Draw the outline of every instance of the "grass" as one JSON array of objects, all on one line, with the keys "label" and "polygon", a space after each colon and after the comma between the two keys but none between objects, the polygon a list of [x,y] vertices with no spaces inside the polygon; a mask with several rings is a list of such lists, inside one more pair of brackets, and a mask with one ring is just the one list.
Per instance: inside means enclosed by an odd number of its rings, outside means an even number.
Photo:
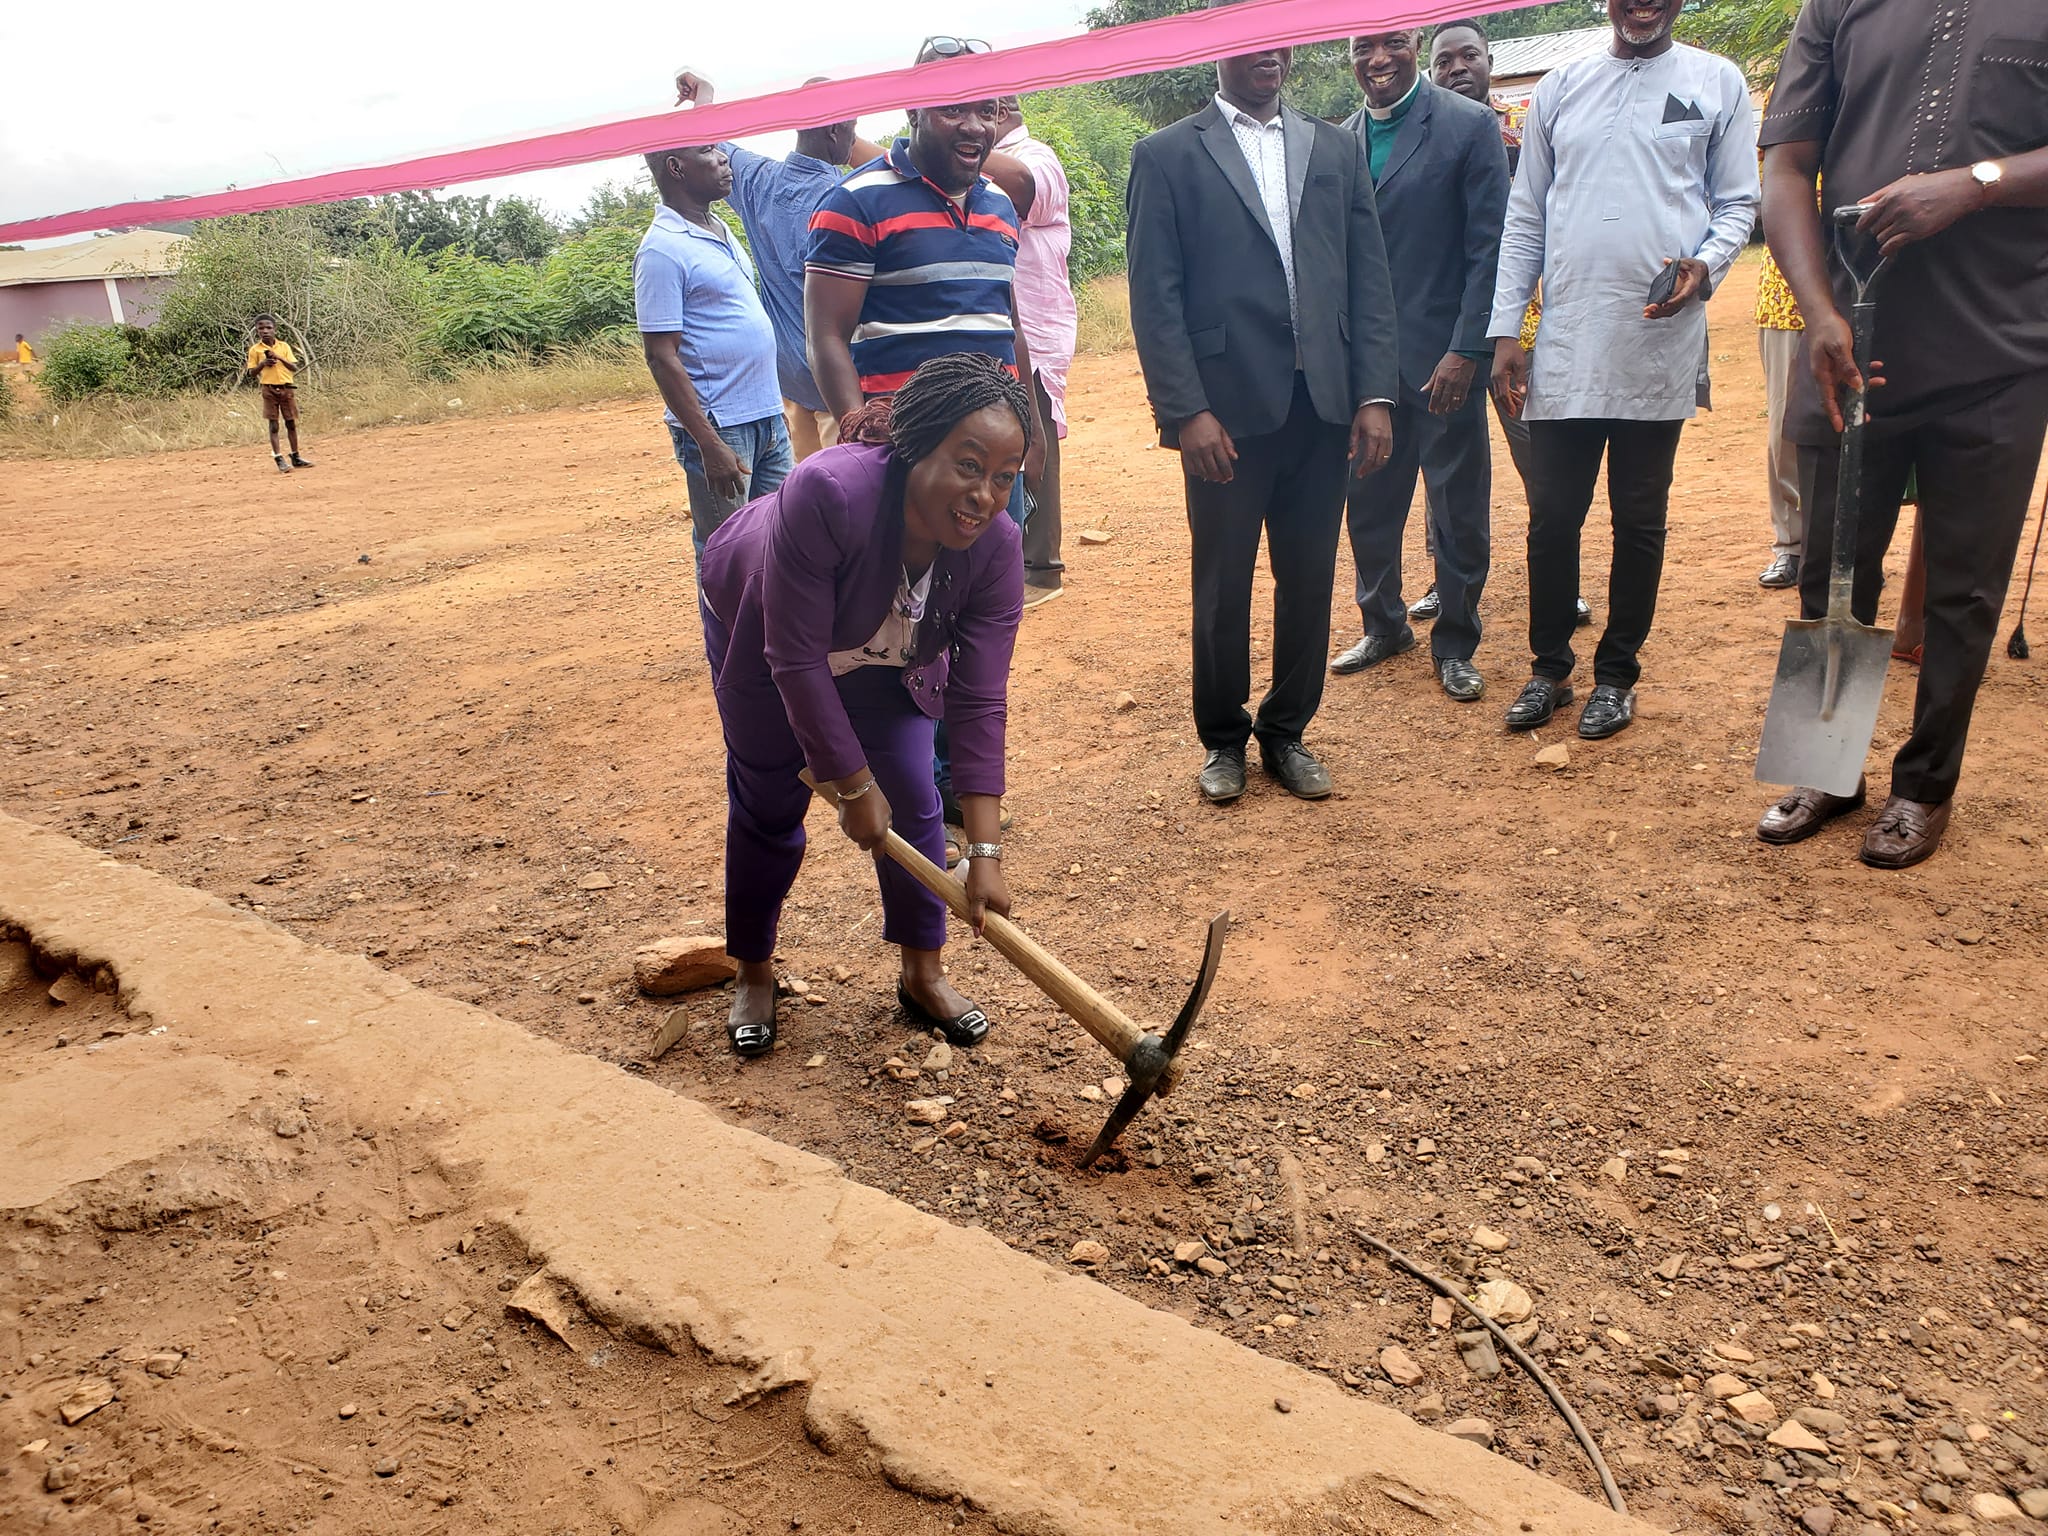
[{"label": "grass", "polygon": [[[327,372],[303,388],[300,416],[310,443],[341,432],[392,423],[542,410],[597,400],[653,395],[653,387],[638,346],[598,345],[571,351],[540,363],[503,363],[470,367],[445,380],[422,379],[401,368]],[[260,398],[253,388],[185,394],[164,398],[106,397],[59,406],[37,395],[31,382],[10,370],[15,407],[12,421],[0,419],[0,459],[126,457],[190,448],[260,445],[266,440]]]},{"label": "grass", "polygon": [[1096,277],[1076,290],[1078,314],[1077,350],[1087,353],[1111,353],[1132,349],[1135,344],[1131,328],[1129,286],[1125,274],[1115,273]]},{"label": "grass", "polygon": [[[446,380],[422,379],[399,367],[327,372],[304,387],[300,409],[309,442],[352,430],[393,423],[542,410],[598,400],[652,396],[654,390],[638,346],[592,345],[537,363],[511,362],[473,366]],[[30,378],[8,369],[13,415],[0,410],[0,459],[129,457],[182,449],[260,445],[266,440],[260,398],[253,388],[183,394],[165,398],[104,397],[60,406],[39,396]],[[1132,348],[1128,280],[1120,273],[1095,278],[1077,290],[1079,351],[1110,354]]]}]

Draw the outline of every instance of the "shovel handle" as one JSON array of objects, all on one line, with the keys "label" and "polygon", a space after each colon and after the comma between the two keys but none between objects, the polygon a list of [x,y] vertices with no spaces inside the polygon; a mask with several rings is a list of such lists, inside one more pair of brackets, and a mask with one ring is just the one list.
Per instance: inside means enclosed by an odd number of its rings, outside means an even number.
[{"label": "shovel handle", "polygon": [[1875,312],[1874,289],[1889,263],[1883,256],[1867,272],[1858,268],[1846,246],[1866,208],[1860,204],[1835,209],[1836,254],[1852,286],[1851,322],[1853,359],[1861,385],[1851,392],[1845,405],[1829,576],[1828,618],[1836,622],[1850,619],[1852,612],[1856,544],[1860,519],[1864,437],[1867,412],[1868,378],[1872,364]]},{"label": "shovel handle", "polygon": [[[1060,1008],[1084,1028],[1121,1063],[1127,1063],[1145,1032],[1009,919],[991,910],[985,916],[982,936]],[[948,906],[962,921],[970,921],[970,904],[964,884],[890,829],[885,832],[881,851]],[[829,804],[837,807],[839,795],[830,783],[816,780],[806,768],[799,774],[805,784]],[[1168,1085],[1178,1079],[1177,1062],[1168,1071]]]}]

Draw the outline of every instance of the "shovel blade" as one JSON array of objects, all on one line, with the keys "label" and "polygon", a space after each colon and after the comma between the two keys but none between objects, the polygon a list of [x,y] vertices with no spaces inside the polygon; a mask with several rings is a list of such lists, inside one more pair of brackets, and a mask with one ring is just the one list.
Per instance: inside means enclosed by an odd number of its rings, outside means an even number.
[{"label": "shovel blade", "polygon": [[1847,620],[1794,620],[1787,624],[1755,768],[1755,779],[1767,784],[1815,788],[1834,795],[1853,795],[1860,780],[1877,721],[1894,633]]}]

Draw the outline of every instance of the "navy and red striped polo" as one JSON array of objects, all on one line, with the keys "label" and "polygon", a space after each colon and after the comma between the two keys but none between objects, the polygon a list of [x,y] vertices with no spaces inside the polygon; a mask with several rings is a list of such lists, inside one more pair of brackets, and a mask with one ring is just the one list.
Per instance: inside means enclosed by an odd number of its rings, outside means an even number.
[{"label": "navy and red striped polo", "polygon": [[869,285],[850,348],[866,397],[893,394],[923,362],[937,356],[966,352],[990,355],[1016,373],[1012,296],[1019,221],[1009,197],[983,176],[958,203],[911,165],[907,139],[897,139],[888,154],[852,171],[820,204],[811,219],[805,270],[867,281]]}]

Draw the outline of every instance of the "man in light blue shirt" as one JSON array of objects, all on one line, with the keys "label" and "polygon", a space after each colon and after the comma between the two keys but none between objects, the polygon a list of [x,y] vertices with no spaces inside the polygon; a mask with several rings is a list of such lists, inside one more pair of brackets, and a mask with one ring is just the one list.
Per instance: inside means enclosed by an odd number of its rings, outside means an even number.
[{"label": "man in light blue shirt", "polygon": [[[837,424],[811,374],[806,351],[804,284],[810,217],[841,178],[843,165],[864,163],[880,156],[883,148],[860,138],[851,119],[798,131],[794,150],[779,161],[726,141],[719,145],[733,169],[729,202],[739,216],[759,269],[761,295],[775,333],[777,371],[793,452],[798,461],[837,441]],[[711,106],[716,99],[713,83],[687,68],[676,74],[677,105]],[[813,77],[806,85],[823,83],[824,77]]]},{"label": "man in light blue shirt", "polygon": [[705,543],[720,524],[742,505],[777,488],[793,465],[777,376],[775,333],[756,287],[754,263],[711,206],[731,192],[732,170],[723,151],[705,145],[647,156],[662,202],[634,258],[635,316],[648,366],[667,407],[665,419],[688,485],[693,539],[700,561]]},{"label": "man in light blue shirt", "polygon": [[[1670,31],[1683,0],[1607,0],[1614,38],[1609,51],[1546,74],[1530,102],[1517,178],[1510,194],[1488,334],[1495,344],[1492,386],[1505,414],[1528,422],[1529,573],[1532,677],[1506,716],[1510,729],[1532,730],[1570,700],[1580,539],[1604,456],[1614,528],[1608,621],[1594,658],[1594,689],[1578,722],[1581,737],[1603,739],[1632,723],[1640,648],[1650,631],[1662,569],[1669,490],[1682,425],[1695,411],[1706,344],[1705,303],[1747,241],[1759,199],[1755,122],[1744,77],[1729,61],[1674,42]],[[1533,355],[1518,344],[1522,314],[1540,278],[1543,294],[1542,326]],[[1650,285],[1668,266],[1676,285],[1652,299]]]}]

